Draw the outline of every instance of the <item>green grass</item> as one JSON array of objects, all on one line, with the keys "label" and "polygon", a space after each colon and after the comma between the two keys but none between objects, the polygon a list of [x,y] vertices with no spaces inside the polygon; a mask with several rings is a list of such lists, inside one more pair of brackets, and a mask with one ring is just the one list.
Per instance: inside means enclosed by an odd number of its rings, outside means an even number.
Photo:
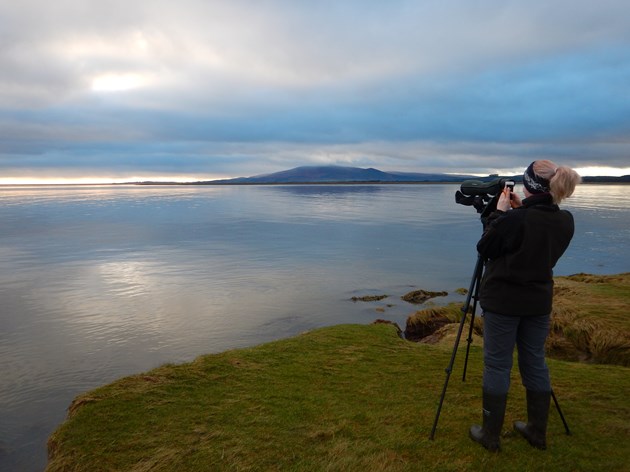
[{"label": "green grass", "polygon": [[512,421],[524,418],[524,391],[515,371],[507,410],[501,454],[491,454],[467,438],[468,426],[481,420],[481,348],[472,345],[466,383],[461,381],[464,352],[462,346],[450,381],[434,441],[428,439],[452,350],[445,345],[416,344],[400,339],[391,324],[333,326],[260,346],[200,357],[190,364],[164,366],[144,374],[128,377],[76,398],[68,419],[50,438],[48,471],[480,471],[613,471],[628,470],[630,451],[626,446],[630,422],[630,368],[550,360],[553,387],[573,434],[568,437],[555,410],[550,415],[547,451],[537,451],[510,432]]}]

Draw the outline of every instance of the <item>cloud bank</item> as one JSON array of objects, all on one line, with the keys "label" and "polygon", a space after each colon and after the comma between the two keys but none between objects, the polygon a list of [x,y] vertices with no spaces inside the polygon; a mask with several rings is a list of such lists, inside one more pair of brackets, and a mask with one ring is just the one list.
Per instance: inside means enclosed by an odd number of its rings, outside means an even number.
[{"label": "cloud bank", "polygon": [[135,176],[201,179],[251,175],[300,165],[324,163],[377,167],[385,170],[489,173],[522,169],[534,158],[549,158],[576,168],[610,166],[610,172],[630,172],[630,4],[625,1],[445,1],[441,2],[391,1],[296,2],[281,0],[221,2],[204,0],[111,2],[67,0],[46,4],[31,0],[16,2],[1,0],[0,13],[0,179],[99,177],[120,180]]}]

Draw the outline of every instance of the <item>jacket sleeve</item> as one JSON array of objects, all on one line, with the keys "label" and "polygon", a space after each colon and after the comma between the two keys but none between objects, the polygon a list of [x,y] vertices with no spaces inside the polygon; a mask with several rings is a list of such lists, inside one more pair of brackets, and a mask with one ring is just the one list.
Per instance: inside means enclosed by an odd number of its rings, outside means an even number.
[{"label": "jacket sleeve", "polygon": [[508,212],[497,211],[489,216],[484,233],[477,244],[477,249],[480,255],[486,259],[496,259],[506,254],[516,251],[523,240],[522,223],[525,215],[525,211],[513,210]]}]

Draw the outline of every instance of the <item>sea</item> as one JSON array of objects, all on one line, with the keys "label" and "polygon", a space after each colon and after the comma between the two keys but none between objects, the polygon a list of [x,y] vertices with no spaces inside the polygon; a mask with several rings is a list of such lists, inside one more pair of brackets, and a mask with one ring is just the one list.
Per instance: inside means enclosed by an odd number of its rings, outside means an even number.
[{"label": "sea", "polygon": [[[0,186],[0,471],[42,471],[47,462],[46,438],[63,422],[73,397],[124,376],[142,372],[163,364],[188,362],[200,355],[251,346],[325,326],[346,323],[367,324],[382,318],[404,327],[407,316],[424,307],[405,303],[400,296],[416,288],[450,293],[427,303],[439,304],[464,300],[455,290],[469,287],[477,258],[475,246],[483,227],[475,208],[455,203],[456,184],[358,184],[354,185],[161,185],[31,186]],[[576,232],[572,244],[556,267],[555,275],[579,273],[613,274],[630,271],[630,185],[581,185],[562,206],[575,216]],[[377,303],[351,300],[366,295],[388,295]]]}]

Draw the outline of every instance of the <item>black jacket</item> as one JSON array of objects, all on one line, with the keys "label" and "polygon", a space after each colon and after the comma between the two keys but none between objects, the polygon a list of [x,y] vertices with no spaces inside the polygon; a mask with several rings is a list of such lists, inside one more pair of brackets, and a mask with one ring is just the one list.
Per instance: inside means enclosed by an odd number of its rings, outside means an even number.
[{"label": "black jacket", "polygon": [[568,246],[574,233],[574,222],[571,213],[553,204],[551,194],[538,194],[525,199],[522,207],[506,212],[497,211],[488,218],[485,231],[477,246],[479,254],[487,260],[480,288],[480,305],[484,310],[501,314],[522,316],[551,314],[553,291],[553,268]]}]

